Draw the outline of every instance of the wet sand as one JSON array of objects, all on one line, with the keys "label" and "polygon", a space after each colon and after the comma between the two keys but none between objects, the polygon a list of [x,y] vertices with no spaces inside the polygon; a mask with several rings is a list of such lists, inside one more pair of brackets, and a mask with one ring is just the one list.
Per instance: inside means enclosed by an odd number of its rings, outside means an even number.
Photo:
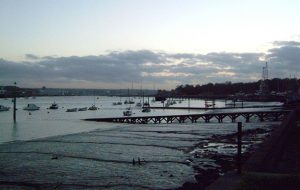
[{"label": "wet sand", "polygon": [[[234,168],[234,159],[236,147],[235,140],[236,123],[209,124],[199,123],[198,124],[124,125],[108,130],[97,130],[90,132],[26,141],[13,142],[0,145],[0,165],[1,169],[0,176],[0,188],[59,189],[172,189],[201,188],[228,170]],[[243,150],[253,147],[253,143],[259,143],[269,131],[272,123],[250,123],[245,125],[244,129],[250,131],[245,133]]]}]

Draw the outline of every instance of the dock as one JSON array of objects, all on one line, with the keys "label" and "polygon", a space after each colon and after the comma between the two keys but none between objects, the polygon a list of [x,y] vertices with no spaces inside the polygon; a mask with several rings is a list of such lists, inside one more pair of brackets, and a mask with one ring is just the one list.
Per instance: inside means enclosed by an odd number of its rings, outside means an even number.
[{"label": "dock", "polygon": [[221,124],[225,118],[229,118],[231,122],[236,122],[237,118],[242,117],[246,122],[250,122],[251,118],[258,118],[259,122],[268,121],[277,121],[281,120],[290,113],[290,110],[277,110],[275,111],[257,111],[233,112],[211,113],[195,114],[173,115],[147,116],[121,117],[97,118],[83,119],[87,121],[106,122],[121,123],[140,124],[155,123],[153,124],[166,123],[171,123],[176,122],[181,123],[190,122],[194,123],[201,122],[209,123],[212,119],[216,119]]},{"label": "dock", "polygon": [[168,107],[156,106],[152,106],[148,108],[152,109],[174,109],[191,110],[222,110],[230,109],[247,108],[282,108],[282,106],[280,105],[267,105],[263,106],[259,105],[260,106],[233,106],[221,107],[217,107],[211,106],[213,107],[186,107],[172,106]]}]

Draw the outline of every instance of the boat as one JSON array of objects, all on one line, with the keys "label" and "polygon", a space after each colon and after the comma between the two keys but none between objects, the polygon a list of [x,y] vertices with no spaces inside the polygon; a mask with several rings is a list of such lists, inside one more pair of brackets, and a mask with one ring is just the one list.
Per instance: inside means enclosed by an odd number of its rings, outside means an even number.
[{"label": "boat", "polygon": [[150,107],[143,107],[142,112],[149,113],[147,112],[151,112],[151,111]]},{"label": "boat", "polygon": [[112,106],[113,105],[115,106],[118,105],[122,105],[122,102],[113,102]]},{"label": "boat", "polygon": [[98,110],[98,108],[93,104],[92,106],[87,109],[90,110],[95,111],[93,110]]},{"label": "boat", "polygon": [[135,102],[131,99],[127,100],[126,101],[125,99],[124,104],[134,104]]},{"label": "boat", "polygon": [[125,111],[123,111],[123,115],[126,116],[131,116],[132,114],[132,112],[130,108],[126,108],[128,109]]},{"label": "boat", "polygon": [[53,102],[49,108],[50,109],[58,109],[58,103],[57,105],[54,101],[54,104]]},{"label": "boat", "polygon": [[87,111],[87,107],[81,107],[83,108],[78,108],[78,111]]},{"label": "boat", "polygon": [[142,107],[142,103],[141,102],[137,102],[139,103],[136,103],[136,107]]},{"label": "boat", "polygon": [[0,105],[0,111],[7,111],[11,108],[9,107],[5,107],[7,106]]},{"label": "boat", "polygon": [[34,104],[28,104],[27,106],[23,108],[23,110],[32,111],[38,110],[41,108],[39,107]]},{"label": "boat", "polygon": [[[88,108],[88,110],[90,110],[95,111],[93,110],[98,110],[98,107],[95,106],[96,102],[95,104],[95,95],[94,97],[94,102],[91,107]],[[99,98],[100,97],[96,98],[99,99]]]},{"label": "boat", "polygon": [[66,112],[77,112],[77,108],[69,108],[71,109],[67,109]]}]

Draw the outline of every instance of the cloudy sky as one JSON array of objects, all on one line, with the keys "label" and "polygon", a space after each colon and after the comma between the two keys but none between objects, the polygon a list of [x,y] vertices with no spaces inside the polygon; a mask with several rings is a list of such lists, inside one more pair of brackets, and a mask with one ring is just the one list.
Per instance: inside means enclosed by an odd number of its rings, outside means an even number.
[{"label": "cloudy sky", "polygon": [[47,1],[33,0],[0,0],[0,85],[10,85],[15,81],[22,87],[42,87],[87,88],[129,88],[133,82],[135,87],[172,89],[181,84],[200,84],[230,81],[235,82],[257,81],[261,78],[262,67],[267,60],[269,67],[269,76],[282,78],[300,76],[300,1],[294,0],[225,0],[85,0],[51,0]]}]

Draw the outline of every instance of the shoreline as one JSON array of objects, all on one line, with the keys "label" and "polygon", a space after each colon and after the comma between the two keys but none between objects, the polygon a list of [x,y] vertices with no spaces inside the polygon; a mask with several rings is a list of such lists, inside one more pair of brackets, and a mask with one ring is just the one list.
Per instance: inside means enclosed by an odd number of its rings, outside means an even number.
[{"label": "shoreline", "polygon": [[[218,167],[206,169],[204,169],[198,166],[194,166],[194,170],[199,174],[195,174],[196,183],[186,182],[175,190],[204,190],[213,183],[219,178],[224,176],[227,172],[236,172],[236,155],[226,155],[216,153],[218,154],[211,154],[209,157],[213,159]],[[275,129],[276,131],[280,124],[274,124],[269,128],[273,129],[267,130],[259,128],[248,130],[242,132],[243,136],[243,140],[248,139],[247,146],[244,150],[242,154],[242,164],[244,164],[254,155],[256,151],[259,151],[259,149],[270,136]],[[235,137],[236,139],[236,133],[226,135],[215,136],[210,140],[217,141],[221,141],[229,143],[236,148]],[[260,139],[262,140],[258,143],[253,143],[249,142],[249,137],[255,141],[256,135],[263,135],[264,137]],[[243,146],[245,146],[245,142],[243,142]]]},{"label": "shoreline", "polygon": [[[65,141],[70,144],[64,144],[63,146],[67,145],[76,148],[73,150],[77,150],[81,146],[85,147],[90,147],[98,149],[97,146],[106,146],[104,141],[100,140],[98,144],[97,137],[102,138],[108,138],[108,140],[110,135],[116,136],[112,138],[119,138],[128,135],[125,133],[136,133],[139,135],[131,138],[142,138],[136,142],[141,143],[144,137],[144,133],[150,133],[155,132],[155,135],[151,136],[148,135],[146,139],[154,139],[156,143],[160,143],[158,139],[163,138],[166,134],[171,135],[175,137],[168,137],[167,142],[174,140],[176,140],[174,146],[174,150],[172,148],[171,144],[167,146],[156,146],[156,149],[163,149],[164,151],[175,151],[176,157],[172,158],[174,161],[171,161],[170,164],[176,164],[173,166],[177,166],[175,161],[179,159],[183,167],[187,169],[190,168],[193,170],[193,180],[191,178],[191,176],[187,178],[187,176],[182,178],[175,172],[174,167],[167,169],[162,169],[158,171],[163,172],[158,175],[164,175],[162,177],[166,180],[175,180],[175,181],[186,178],[185,182],[181,183],[183,188],[189,188],[193,186],[191,182],[194,180],[198,181],[201,180],[210,180],[216,177],[216,173],[219,174],[232,168],[231,164],[232,156],[222,156],[214,154],[206,153],[206,158],[198,157],[198,159],[211,159],[204,168],[197,167],[198,162],[196,158],[188,160],[193,156],[202,154],[195,152],[191,155],[190,152],[197,149],[202,150],[204,146],[208,149],[213,149],[219,146],[219,144],[214,145],[210,146],[211,141],[215,141],[212,143],[218,143],[222,144],[230,149],[235,148],[232,145],[234,134],[216,135],[211,136],[213,137],[198,139],[199,140],[193,139],[199,136],[194,136],[193,131],[194,127],[196,130],[199,126],[198,125],[190,126],[187,123],[185,126],[192,129],[190,132],[181,132],[186,130],[182,124],[177,124],[173,125],[163,125],[157,128],[155,125],[145,126],[134,126],[128,125],[124,127],[119,127],[113,130],[108,130],[108,132],[97,129],[88,132],[84,132],[72,134],[48,137],[16,143],[13,142],[8,144],[1,146],[0,144],[0,150],[2,150],[3,146],[7,146],[9,150],[10,149],[19,148],[18,144],[25,147],[23,149],[27,147],[26,145],[27,143],[29,148],[33,148],[30,145],[38,146],[36,150],[43,150],[44,145],[50,145],[49,150],[51,150]],[[63,160],[69,158],[62,156],[66,153],[61,154],[57,154],[51,153],[56,151],[51,151],[46,155],[33,155],[33,159],[45,159],[46,157],[45,163],[52,162],[58,162],[54,160]],[[126,144],[126,143],[120,144],[121,147],[131,146],[136,147],[138,144],[131,142]],[[182,146],[185,148],[181,148],[176,145],[178,142],[182,142],[187,143],[187,146]],[[138,146],[143,149],[149,145],[152,146],[151,143],[143,143]],[[216,165],[224,165],[221,172],[220,167],[212,168],[214,162],[216,162]],[[83,153],[82,157],[90,157],[94,159],[94,153],[89,156],[89,154]],[[150,162],[143,166],[147,168],[152,167],[151,160],[145,159]],[[117,140],[115,145],[113,142],[108,142],[107,147],[110,143],[112,146],[118,146],[119,142]],[[125,165],[127,164],[131,165],[131,160],[130,155],[126,162]],[[119,129],[121,133],[119,137],[114,133],[109,133],[118,131]],[[115,150],[108,149],[99,153],[106,154],[106,151],[110,152]],[[190,137],[186,139],[183,134],[186,134],[192,135],[193,138]],[[236,124],[228,123],[224,123],[222,124],[231,126]],[[178,186],[171,189],[180,189],[180,183]],[[161,159],[168,160],[165,156],[162,155]],[[112,155],[111,153],[108,153],[109,157],[107,158],[111,159]],[[157,158],[154,158],[153,164],[156,164]],[[253,134],[257,132],[266,132],[264,131],[257,131],[256,132],[254,128]],[[213,126],[218,123],[212,123],[208,126]],[[181,154],[182,154],[182,158],[175,158]],[[95,159],[102,162],[96,155]],[[129,166],[125,166],[131,170],[134,169]],[[5,181],[1,180],[1,184],[6,183]],[[133,154],[135,154],[140,151],[134,151]],[[167,163],[163,165],[165,168],[168,164]],[[253,125],[257,125],[259,123],[252,123]],[[82,142],[82,144],[77,144],[77,142]],[[45,166],[44,170],[50,166]],[[152,188],[157,189],[159,186],[154,187]],[[205,140],[207,142],[198,142]],[[26,152],[22,157],[27,155]],[[158,176],[156,180],[157,180],[161,177]],[[157,162],[161,164],[165,162]],[[87,146],[90,141],[90,146]],[[16,181],[17,184],[21,181]],[[71,151],[72,154],[70,156],[75,152]],[[54,142],[56,138],[57,142]],[[82,151],[87,151],[83,149],[82,149]],[[146,187],[151,187],[150,183],[149,186]],[[155,146],[151,148],[152,150]],[[199,186],[198,183],[197,190]],[[265,124],[262,124],[263,127]],[[159,129],[163,131],[159,131]],[[178,130],[178,132],[174,131]],[[129,156],[131,153],[129,152]],[[18,155],[17,153],[14,155]],[[166,131],[164,130],[169,129]]]}]

